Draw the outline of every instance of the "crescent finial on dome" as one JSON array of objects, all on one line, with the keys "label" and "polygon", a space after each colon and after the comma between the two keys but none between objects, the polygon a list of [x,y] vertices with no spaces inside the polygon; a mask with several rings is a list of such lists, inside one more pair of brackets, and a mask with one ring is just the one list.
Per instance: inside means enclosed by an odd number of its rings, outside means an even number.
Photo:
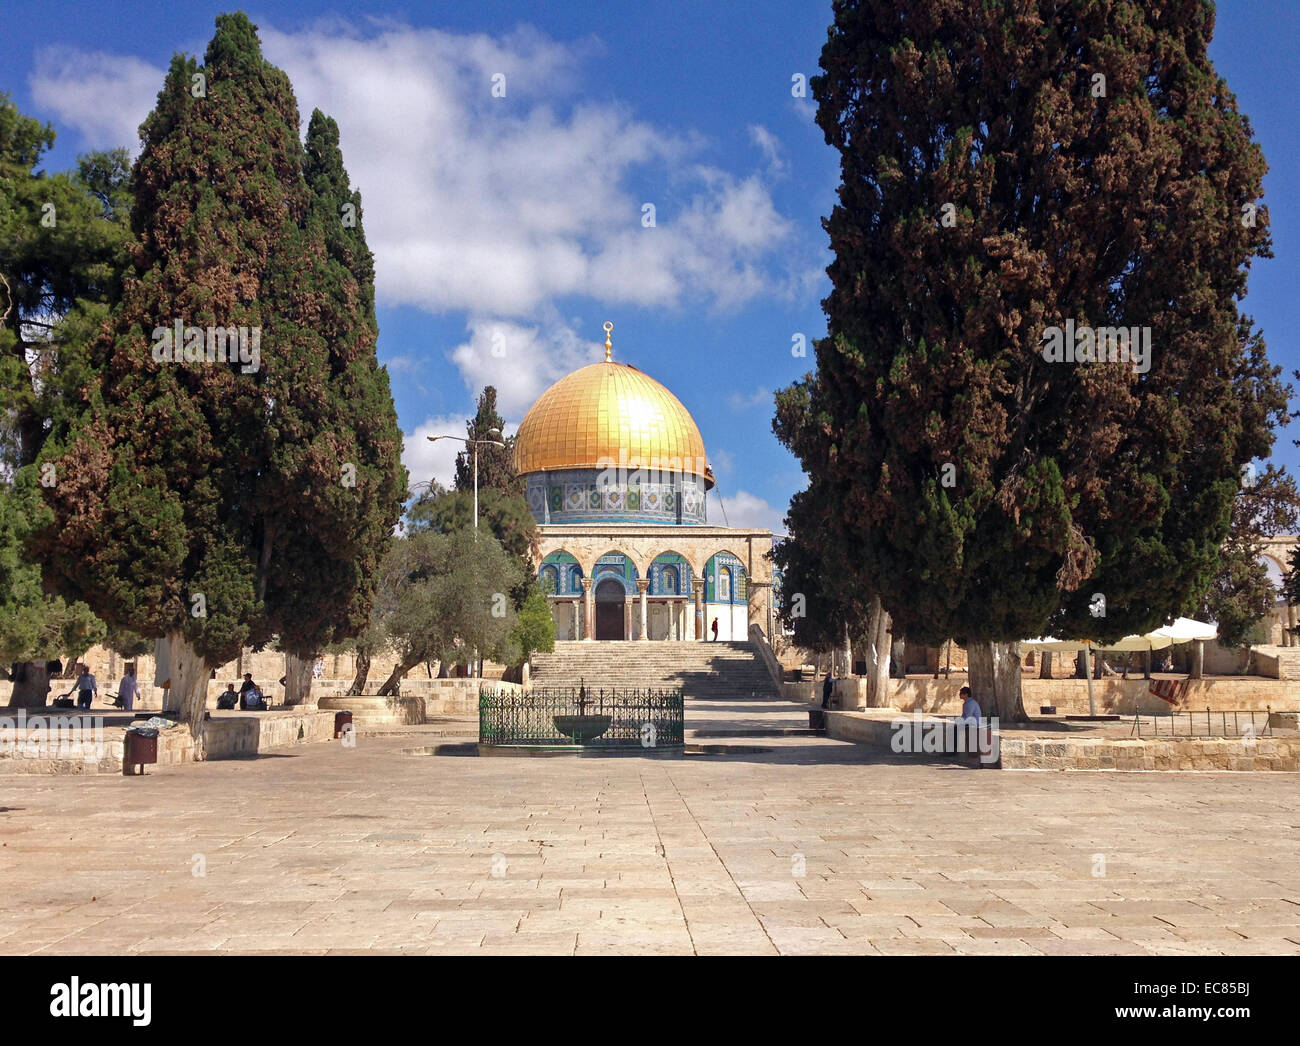
[{"label": "crescent finial on dome", "polygon": [[612,362],[612,344],[610,336],[613,328],[612,322],[607,321],[603,324],[603,328],[606,334],[605,345],[605,362]]}]

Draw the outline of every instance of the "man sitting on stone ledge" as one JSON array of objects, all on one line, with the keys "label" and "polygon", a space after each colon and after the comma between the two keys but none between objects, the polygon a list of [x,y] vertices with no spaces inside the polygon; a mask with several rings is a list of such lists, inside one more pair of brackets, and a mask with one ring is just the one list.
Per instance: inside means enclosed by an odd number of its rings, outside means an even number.
[{"label": "man sitting on stone ledge", "polygon": [[253,680],[251,673],[246,673],[239,693],[241,710],[266,710],[268,707],[263,697],[262,693]]}]

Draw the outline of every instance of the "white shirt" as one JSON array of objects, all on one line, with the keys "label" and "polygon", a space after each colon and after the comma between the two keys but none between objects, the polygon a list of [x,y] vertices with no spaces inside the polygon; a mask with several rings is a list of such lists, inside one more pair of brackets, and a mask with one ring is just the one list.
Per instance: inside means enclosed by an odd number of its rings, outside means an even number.
[{"label": "white shirt", "polygon": [[973,720],[978,722],[982,717],[982,711],[980,706],[973,696],[968,696],[965,700],[962,708],[961,717],[963,721]]},{"label": "white shirt", "polygon": [[127,675],[122,678],[119,690],[119,695],[125,700],[139,696],[140,692],[137,680],[134,675]]},{"label": "white shirt", "polygon": [[81,690],[86,690],[97,691],[97,686],[95,678],[92,674],[87,672],[78,677],[76,684],[76,689]]}]

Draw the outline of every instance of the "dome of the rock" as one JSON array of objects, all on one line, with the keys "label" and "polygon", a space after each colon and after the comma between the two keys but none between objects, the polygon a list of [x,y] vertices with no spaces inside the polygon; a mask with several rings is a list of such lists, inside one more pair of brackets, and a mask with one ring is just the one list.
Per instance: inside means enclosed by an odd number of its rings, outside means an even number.
[{"label": "dome of the rock", "polygon": [[706,492],[715,485],[700,432],[692,416],[669,389],[634,366],[613,362],[608,337],[605,360],[578,369],[549,387],[527,412],[516,434],[514,452],[515,471],[524,479],[529,508],[540,523],[651,521],[665,523],[698,524],[706,522]]}]

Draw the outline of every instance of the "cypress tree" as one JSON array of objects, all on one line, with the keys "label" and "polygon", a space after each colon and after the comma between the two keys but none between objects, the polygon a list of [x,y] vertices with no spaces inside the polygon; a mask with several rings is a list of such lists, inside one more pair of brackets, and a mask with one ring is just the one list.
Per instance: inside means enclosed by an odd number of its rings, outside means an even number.
[{"label": "cypress tree", "polygon": [[[1087,3],[953,4],[943,0],[839,0],[814,84],[819,126],[842,157],[839,202],[825,224],[833,252],[827,338],[818,345],[812,413],[823,420],[823,437],[803,462],[826,498],[840,545],[857,550],[843,567],[876,588],[903,635],[930,643],[955,635],[970,647],[972,688],[987,713],[1023,720],[1016,640],[1054,630],[1102,641],[1153,627],[1192,604],[1211,578],[1243,464],[1268,452],[1286,400],[1259,336],[1238,306],[1251,259],[1269,251],[1267,211],[1258,205],[1266,163],[1235,100],[1206,57],[1215,11],[1203,0],[1095,0]],[[1150,358],[1116,362],[1048,362],[1049,332],[1068,327],[1150,329]]]},{"label": "cypress tree", "polygon": [[[298,111],[288,78],[263,58],[255,27],[241,13],[219,16],[202,65],[187,55],[174,56],[156,107],[142,126],[143,149],[135,167],[134,254],[121,297],[96,344],[79,414],[50,437],[43,456],[58,472],[37,547],[60,586],[84,598],[110,625],[170,640],[173,691],[195,736],[201,736],[209,669],[278,634],[285,650],[305,652],[364,624],[375,563],[400,511],[405,478],[397,461],[400,445],[385,375],[374,363],[373,311],[356,273],[342,259],[368,256],[362,240],[346,248],[323,214],[334,204],[328,186],[347,192],[342,170],[307,181],[304,169],[319,173],[298,139]],[[222,353],[220,337],[232,328],[240,335],[235,359]],[[185,344],[172,346],[178,324]]]},{"label": "cypress tree", "polygon": [[[489,441],[478,446],[478,484],[480,491],[491,488],[522,498],[524,494],[523,480],[515,473],[513,460],[515,437],[491,436],[489,431],[495,428],[503,434],[505,423],[497,409],[497,393],[495,387],[489,385],[484,388],[478,399],[475,417],[467,421],[467,436],[469,440],[490,441],[495,439],[505,444],[505,448],[493,446]],[[454,488],[459,491],[473,492],[474,472],[473,446],[469,446],[456,455]]]}]

